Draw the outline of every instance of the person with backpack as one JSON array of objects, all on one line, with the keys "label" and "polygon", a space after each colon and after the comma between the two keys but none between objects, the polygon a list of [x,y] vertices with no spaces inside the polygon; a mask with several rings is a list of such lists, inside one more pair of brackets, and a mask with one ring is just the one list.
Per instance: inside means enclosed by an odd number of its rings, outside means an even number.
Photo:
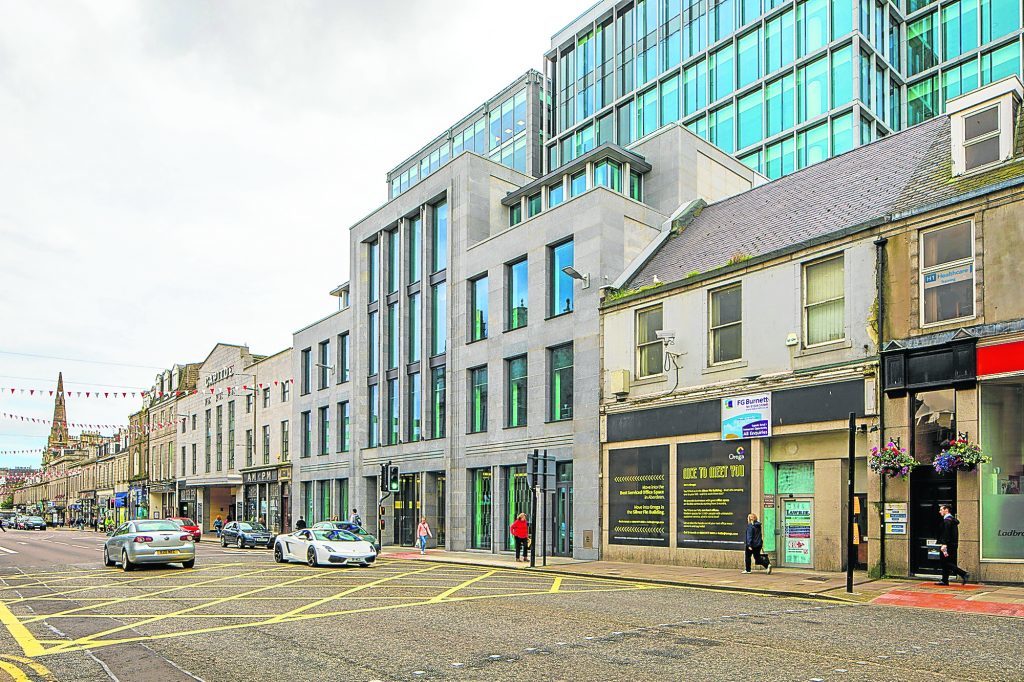
[{"label": "person with backpack", "polygon": [[767,574],[772,572],[770,560],[767,555],[762,552],[763,542],[763,536],[761,524],[755,514],[751,513],[747,516],[748,524],[746,528],[745,547],[745,554],[744,558],[745,566],[744,574],[751,574],[751,558],[752,556],[757,564],[764,567]]},{"label": "person with backpack", "polygon": [[512,535],[515,543],[516,561],[520,561],[520,553],[524,562],[528,560],[529,530],[526,514],[520,512],[510,527],[510,532]]},{"label": "person with backpack", "polygon": [[939,512],[942,517],[942,525],[938,539],[940,545],[941,581],[934,584],[942,586],[948,586],[950,573],[957,575],[963,585],[967,584],[969,574],[957,565],[958,537],[958,531],[959,521],[952,515],[950,505],[940,505]]},{"label": "person with backpack", "polygon": [[362,525],[362,520],[355,507],[354,509],[353,507],[349,522],[361,527]]}]

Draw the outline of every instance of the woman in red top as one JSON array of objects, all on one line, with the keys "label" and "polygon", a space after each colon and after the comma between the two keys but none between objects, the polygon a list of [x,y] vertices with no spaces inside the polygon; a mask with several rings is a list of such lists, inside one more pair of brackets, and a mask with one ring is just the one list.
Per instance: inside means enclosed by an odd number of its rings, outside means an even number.
[{"label": "woman in red top", "polygon": [[516,561],[520,561],[520,553],[522,553],[522,561],[527,561],[527,549],[529,533],[529,529],[525,513],[519,513],[515,521],[511,524],[510,531],[514,538],[516,554]]}]

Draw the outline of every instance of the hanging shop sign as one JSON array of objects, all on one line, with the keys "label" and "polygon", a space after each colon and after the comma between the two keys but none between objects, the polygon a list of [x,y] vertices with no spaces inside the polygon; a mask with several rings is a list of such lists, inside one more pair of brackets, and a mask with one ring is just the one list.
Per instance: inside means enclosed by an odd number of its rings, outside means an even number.
[{"label": "hanging shop sign", "polygon": [[716,441],[677,444],[677,546],[683,548],[742,550],[745,545],[746,518],[750,510],[750,471],[749,462],[750,440],[724,442]]},{"label": "hanging shop sign", "polygon": [[276,482],[278,479],[278,471],[276,468],[256,471],[243,472],[243,483],[248,484],[268,482]]},{"label": "hanging shop sign", "polygon": [[771,393],[758,394],[725,398],[721,402],[721,440],[771,437]]},{"label": "hanging shop sign", "polygon": [[669,547],[668,511],[669,501],[669,445],[609,450],[609,544],[660,547]]}]

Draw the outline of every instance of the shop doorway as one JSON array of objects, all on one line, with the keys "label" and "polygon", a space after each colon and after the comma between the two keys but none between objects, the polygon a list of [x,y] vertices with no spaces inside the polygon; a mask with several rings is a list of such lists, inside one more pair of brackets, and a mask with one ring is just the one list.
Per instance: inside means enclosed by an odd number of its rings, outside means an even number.
[{"label": "shop doorway", "polygon": [[571,461],[557,464],[557,480],[555,494],[554,512],[552,516],[553,530],[552,554],[558,556],[572,556],[573,550],[573,465]]},{"label": "shop doorway", "polygon": [[783,498],[782,503],[782,534],[783,538],[782,557],[782,565],[787,567],[808,568],[814,568],[814,505],[813,498]]},{"label": "shop doorway", "polygon": [[415,533],[419,520],[421,504],[419,493],[420,483],[420,474],[401,474],[400,479],[399,491],[395,496],[395,515],[394,542],[402,546],[413,546],[415,542]]},{"label": "shop doorway", "polygon": [[437,547],[444,548],[446,544],[446,505],[445,501],[446,489],[446,474],[438,474],[436,478],[436,526],[435,530],[436,542]]},{"label": "shop doorway", "polygon": [[916,466],[910,475],[910,508],[909,512],[910,534],[910,569],[913,574],[937,575],[941,572],[939,544],[937,540],[941,525],[941,518],[938,511],[940,505],[945,504],[953,505],[956,498],[956,474],[940,474],[931,466]]}]

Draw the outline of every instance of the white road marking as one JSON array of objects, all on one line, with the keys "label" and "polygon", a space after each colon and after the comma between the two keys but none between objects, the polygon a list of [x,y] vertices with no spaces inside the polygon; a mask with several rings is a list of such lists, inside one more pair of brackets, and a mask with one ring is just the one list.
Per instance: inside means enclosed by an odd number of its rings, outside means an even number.
[{"label": "white road marking", "polygon": [[8,554],[15,554],[20,553],[15,550],[9,549],[5,547],[1,546],[0,547],[0,551],[4,552]]}]

